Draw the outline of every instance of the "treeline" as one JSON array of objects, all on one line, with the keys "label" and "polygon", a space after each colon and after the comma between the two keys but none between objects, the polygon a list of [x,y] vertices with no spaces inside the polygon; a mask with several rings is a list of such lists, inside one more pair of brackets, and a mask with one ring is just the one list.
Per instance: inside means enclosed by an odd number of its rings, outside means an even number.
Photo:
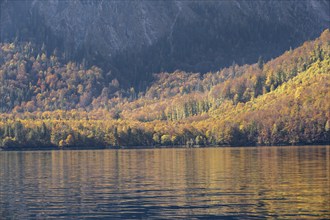
[{"label": "treeline", "polygon": [[[139,146],[166,145],[273,145],[296,144],[329,144],[330,136],[330,93],[329,89],[330,75],[330,33],[327,29],[317,40],[305,43],[297,49],[288,51],[280,57],[266,63],[260,58],[258,64],[241,66],[234,65],[218,72],[202,75],[177,71],[171,74],[163,73],[156,75],[156,80],[144,94],[137,94],[134,89],[124,92],[120,92],[119,86],[115,79],[109,84],[104,85],[106,76],[96,67],[85,70],[82,65],[70,63],[65,66],[56,61],[56,65],[48,64],[52,59],[42,55],[29,65],[25,64],[25,70],[17,60],[21,55],[14,45],[2,44],[2,53],[8,57],[0,56],[1,106],[2,113],[0,119],[0,145],[5,148],[46,146],[53,147]],[[45,71],[37,71],[34,62],[45,64]],[[31,83],[29,79],[35,79]]]}]

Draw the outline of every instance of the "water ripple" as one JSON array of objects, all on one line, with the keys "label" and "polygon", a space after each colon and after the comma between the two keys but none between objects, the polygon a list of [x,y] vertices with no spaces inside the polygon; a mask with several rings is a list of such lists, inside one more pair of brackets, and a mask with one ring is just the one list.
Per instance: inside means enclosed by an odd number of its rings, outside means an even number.
[{"label": "water ripple", "polygon": [[262,219],[266,218],[297,219],[330,219],[330,191],[330,146],[313,146],[312,147],[244,148],[171,149],[135,150],[61,151],[19,152],[0,152],[0,219],[127,219],[215,219]]}]

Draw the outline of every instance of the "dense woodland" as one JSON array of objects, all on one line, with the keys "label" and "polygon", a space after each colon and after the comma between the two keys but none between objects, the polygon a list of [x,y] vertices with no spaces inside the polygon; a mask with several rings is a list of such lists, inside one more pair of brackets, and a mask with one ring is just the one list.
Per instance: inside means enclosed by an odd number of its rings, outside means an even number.
[{"label": "dense woodland", "polygon": [[123,90],[118,80],[109,73],[105,73],[98,67],[85,68],[84,63],[71,62],[64,64],[56,51],[49,55],[44,48],[38,48],[30,43],[22,43],[0,44],[0,146],[5,149],[36,147],[94,147],[113,146],[202,145],[273,145],[296,144],[330,144],[330,33],[327,29],[317,40],[306,42],[296,49],[287,51],[281,56],[266,63],[260,58],[257,64],[240,66],[234,63],[231,67],[215,72],[204,74],[176,71],[172,73],[160,73],[154,75],[154,81],[145,92],[136,92],[134,88]]}]

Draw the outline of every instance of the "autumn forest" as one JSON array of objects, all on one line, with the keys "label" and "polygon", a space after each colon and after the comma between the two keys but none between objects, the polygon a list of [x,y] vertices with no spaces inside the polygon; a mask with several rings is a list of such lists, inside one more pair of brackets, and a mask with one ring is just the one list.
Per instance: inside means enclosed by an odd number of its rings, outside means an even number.
[{"label": "autumn forest", "polygon": [[0,147],[5,149],[30,148],[112,147],[167,146],[181,145],[188,146],[228,146],[322,144],[330,144],[330,30],[325,30],[318,39],[306,42],[298,48],[288,50],[282,55],[267,62],[261,57],[256,64],[239,66],[233,63],[230,67],[204,74],[184,72],[179,70],[172,73],[162,73],[154,74],[154,78],[145,91],[139,91],[135,88],[126,88],[109,72],[104,72],[96,66],[89,66],[83,62],[64,62],[58,50],[49,55],[44,47],[39,47],[28,42],[22,43],[17,42],[0,44]]}]

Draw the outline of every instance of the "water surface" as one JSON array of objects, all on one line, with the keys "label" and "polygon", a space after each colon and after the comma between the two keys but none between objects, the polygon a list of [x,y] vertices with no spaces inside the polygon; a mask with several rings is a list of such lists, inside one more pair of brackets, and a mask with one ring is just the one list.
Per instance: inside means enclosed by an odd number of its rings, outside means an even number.
[{"label": "water surface", "polygon": [[60,219],[114,219],[118,218],[129,219],[143,218],[186,219],[213,218],[224,219],[259,219],[270,218],[293,219],[330,219],[330,146],[291,146],[285,147],[220,148],[186,149],[110,150],[39,151],[11,152],[0,152],[0,219],[43,219],[47,218]]}]

